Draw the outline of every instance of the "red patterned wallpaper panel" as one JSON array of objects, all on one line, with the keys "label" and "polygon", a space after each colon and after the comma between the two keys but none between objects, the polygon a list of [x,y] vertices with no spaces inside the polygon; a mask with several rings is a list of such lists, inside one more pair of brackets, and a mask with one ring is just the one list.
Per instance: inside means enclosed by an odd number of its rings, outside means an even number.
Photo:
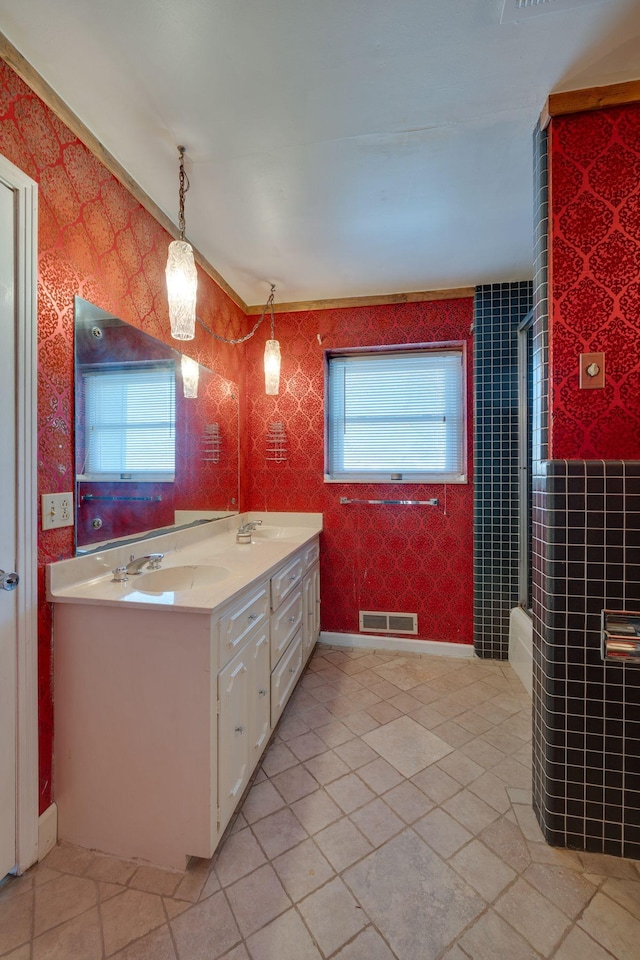
[{"label": "red patterned wallpaper panel", "polygon": [[[640,104],[553,119],[550,142],[550,192],[552,211],[550,246],[551,315],[550,324],[550,456],[555,459],[640,459]],[[579,388],[579,355],[584,352],[605,352],[606,388],[586,391]]]},{"label": "red patterned wallpaper panel", "polygon": [[[266,335],[259,334],[247,344],[247,375],[249,386],[248,508],[256,510],[323,511],[325,528],[322,540],[322,627],[327,631],[358,632],[359,609],[418,613],[419,638],[464,643],[473,642],[472,603],[473,485],[402,485],[324,484],[323,351],[334,348],[464,340],[471,346],[472,299],[283,314],[276,316],[276,330],[283,356],[279,397],[265,396],[262,357]],[[271,422],[283,422],[288,438],[288,459],[282,463],[266,461],[266,435]],[[341,495],[362,499],[440,499],[440,507],[410,507],[339,505]],[[472,374],[469,350],[468,387],[469,421],[471,425]],[[469,427],[469,467],[471,476],[472,431]]]},{"label": "red patterned wallpaper panel", "polygon": [[[38,479],[40,493],[73,489],[73,299],[76,294],[160,339],[169,341],[164,272],[168,235],[2,60],[0,64],[0,152],[39,184],[38,385]],[[44,563],[70,557],[74,545],[71,527],[39,534],[39,705],[41,810],[51,801],[51,755],[53,730],[51,612],[44,595]],[[229,338],[246,332],[245,315],[212,280],[200,273],[198,303],[202,320]],[[184,351],[236,384],[243,379],[240,350],[217,343],[213,353],[210,337],[199,329],[195,340],[184,346]],[[189,478],[191,498],[206,501],[210,477],[207,472]]]}]

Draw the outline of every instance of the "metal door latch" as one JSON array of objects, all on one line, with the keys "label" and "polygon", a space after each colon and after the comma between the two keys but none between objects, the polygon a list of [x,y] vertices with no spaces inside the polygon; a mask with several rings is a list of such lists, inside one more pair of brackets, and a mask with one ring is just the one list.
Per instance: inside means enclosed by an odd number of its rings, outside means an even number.
[{"label": "metal door latch", "polygon": [[7,591],[12,591],[18,586],[19,580],[19,575],[14,572],[5,574],[4,570],[0,570],[0,589]]}]

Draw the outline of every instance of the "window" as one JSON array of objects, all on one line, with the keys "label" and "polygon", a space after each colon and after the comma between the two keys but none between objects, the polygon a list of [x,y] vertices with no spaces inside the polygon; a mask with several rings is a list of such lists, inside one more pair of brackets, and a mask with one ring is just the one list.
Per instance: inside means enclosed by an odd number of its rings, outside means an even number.
[{"label": "window", "polygon": [[141,481],[173,481],[175,473],[175,368],[173,363],[138,363],[132,364],[85,367],[82,371],[85,416],[84,420],[85,444],[82,480],[112,480],[129,479]]},{"label": "window", "polygon": [[463,346],[447,346],[441,348],[395,349],[371,353],[355,352],[327,355],[326,426],[326,480],[348,482],[466,482],[465,359]]}]

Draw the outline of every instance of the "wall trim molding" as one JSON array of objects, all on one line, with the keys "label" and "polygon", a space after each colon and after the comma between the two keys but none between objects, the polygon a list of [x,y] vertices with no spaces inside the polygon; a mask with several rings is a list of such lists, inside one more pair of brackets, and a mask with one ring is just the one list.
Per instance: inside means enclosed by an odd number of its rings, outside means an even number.
[{"label": "wall trim molding", "polygon": [[343,647],[353,647],[380,650],[446,656],[458,658],[474,658],[474,648],[472,644],[458,644],[445,641],[421,640],[416,640],[384,635],[340,633],[321,631],[319,639],[319,643],[323,645]]},{"label": "wall trim molding", "polygon": [[640,102],[640,79],[603,86],[600,86],[550,94],[541,114],[540,120],[541,128],[545,128],[553,117],[596,110],[608,107],[628,105]]},{"label": "wall trim molding", "polygon": [[[282,303],[274,303],[274,311],[278,313],[301,312],[394,304],[435,301],[465,298],[472,298],[475,293],[475,286],[427,291],[420,291],[368,296],[301,301]],[[247,307],[247,315],[256,315],[262,312],[264,305],[254,305]]]},{"label": "wall trim molding", "polygon": [[37,418],[36,390],[37,382],[36,346],[37,342],[38,185],[5,157],[0,156],[0,179],[14,193],[15,225],[16,402],[17,512],[17,569],[20,575],[20,587],[16,593],[17,637],[17,698],[16,871],[21,873],[37,860],[39,796],[38,783],[38,650],[37,623]]},{"label": "wall trim molding", "polygon": [[[100,141],[8,39],[4,34],[0,32],[0,56],[28,86],[74,134],[85,146],[168,233],[175,239],[179,238],[179,229],[164,212]],[[197,263],[201,268],[230,298],[246,315],[247,305],[204,256],[194,246],[194,256]]]},{"label": "wall trim molding", "polygon": [[38,861],[42,861],[47,855],[57,844],[58,814],[56,802],[54,802],[41,814],[38,820]]}]

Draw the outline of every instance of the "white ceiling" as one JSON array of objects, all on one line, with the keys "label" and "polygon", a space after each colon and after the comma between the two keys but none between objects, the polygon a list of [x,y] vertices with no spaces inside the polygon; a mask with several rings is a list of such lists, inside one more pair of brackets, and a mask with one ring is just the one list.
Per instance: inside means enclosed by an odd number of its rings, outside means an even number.
[{"label": "white ceiling", "polygon": [[186,203],[187,236],[248,304],[264,303],[272,279],[277,285],[277,300],[288,301],[437,289],[527,278],[532,273],[532,130],[549,92],[640,78],[640,0],[533,0],[539,10],[519,22],[501,22],[502,0],[0,0],[0,29],[174,222],[177,218],[177,143],[186,145],[191,187]]}]

